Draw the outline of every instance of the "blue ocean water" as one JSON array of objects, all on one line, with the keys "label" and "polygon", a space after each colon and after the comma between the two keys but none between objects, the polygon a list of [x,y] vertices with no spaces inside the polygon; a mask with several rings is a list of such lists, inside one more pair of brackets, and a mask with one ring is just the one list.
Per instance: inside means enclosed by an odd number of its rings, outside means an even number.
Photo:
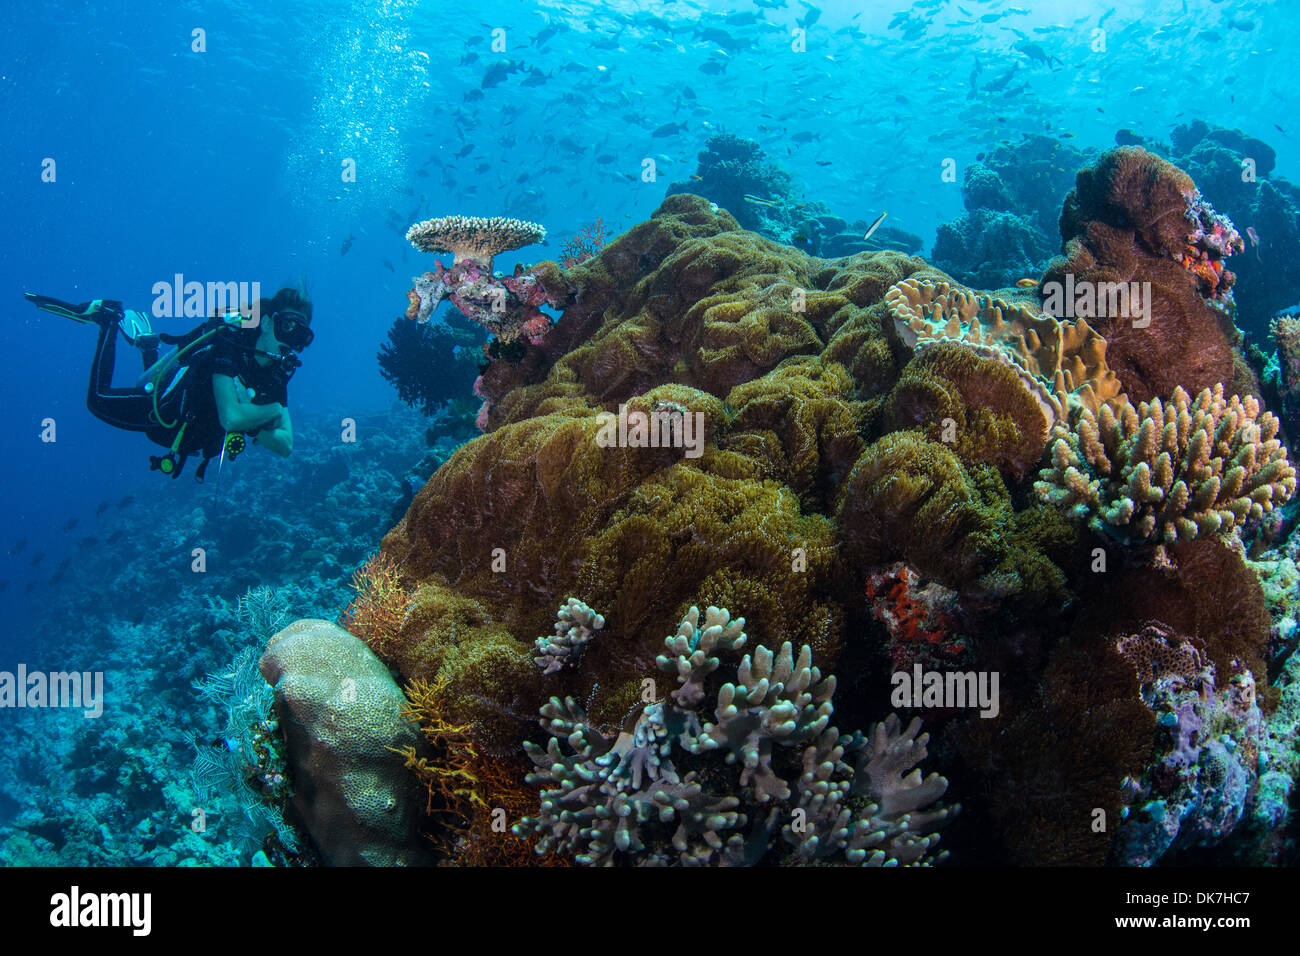
[{"label": "blue ocean water", "polygon": [[[561,243],[598,218],[614,235],[651,215],[672,183],[689,183],[707,139],[723,132],[751,139],[794,178],[796,193],[850,221],[877,219],[921,238],[926,256],[940,225],[962,213],[961,177],[944,179],[998,146],[1034,133],[1086,150],[1114,146],[1118,130],[1165,142],[1174,126],[1200,119],[1267,142],[1277,153],[1274,177],[1300,181],[1300,129],[1293,90],[1300,2],[949,0],[808,3],[804,0],[632,2],[450,3],[439,0],[142,2],[7,4],[0,14],[0,92],[6,132],[0,194],[9,233],[0,251],[1,408],[0,515],[0,660],[58,661],[60,636],[80,624],[76,647],[157,667],[122,644],[145,641],[150,620],[175,621],[179,574],[190,562],[193,529],[221,530],[232,555],[299,536],[292,553],[301,554],[331,486],[310,478],[330,466],[330,436],[349,418],[370,424],[391,442],[388,478],[415,466],[427,451],[420,417],[400,409],[374,358],[412,283],[433,262],[403,239],[409,224],[450,214],[518,217],[547,225],[549,246],[498,256],[497,270],[559,254]],[[107,297],[147,311],[156,283],[259,281],[264,294],[303,283],[313,299],[315,339],[289,389],[305,471],[286,492],[275,459],[255,448],[214,481],[167,480],[147,467],[158,448],[90,417],[84,401],[95,328],[32,309],[21,293],[37,292],[74,302]],[[371,503],[377,517],[329,534],[348,549],[298,588],[296,614],[339,607],[352,569],[379,546],[396,493]],[[156,673],[137,674],[141,693],[172,694],[179,713],[190,682],[218,668],[232,645],[158,683]],[[246,563],[213,596],[231,607],[247,588],[304,579],[288,557],[260,576]],[[133,546],[156,557],[159,575],[124,575],[113,606],[85,605],[84,582],[102,584],[142,558]],[[13,823],[24,801],[0,795],[0,829]],[[136,374],[135,353],[119,346],[119,382]],[[158,329],[179,334],[199,319],[158,318]],[[178,850],[164,861],[230,862]],[[173,636],[178,653],[191,653],[202,638]],[[133,862],[121,848],[94,861]]]}]

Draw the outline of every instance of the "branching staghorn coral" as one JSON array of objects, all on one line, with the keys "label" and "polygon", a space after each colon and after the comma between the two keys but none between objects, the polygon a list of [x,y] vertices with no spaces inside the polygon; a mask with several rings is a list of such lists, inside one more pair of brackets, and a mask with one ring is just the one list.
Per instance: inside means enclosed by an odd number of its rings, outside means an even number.
[{"label": "branching staghorn coral", "polygon": [[573,667],[584,647],[592,638],[595,632],[604,627],[605,619],[577,598],[569,598],[564,606],[558,611],[554,636],[536,639],[535,646],[539,656],[533,659],[544,675],[554,673],[567,666]]},{"label": "branching staghorn coral", "polygon": [[1050,466],[1043,469],[1034,487],[1040,499],[1088,519],[1089,526],[1128,545],[1164,545],[1215,534],[1227,534],[1250,519],[1257,519],[1283,504],[1295,491],[1297,477],[1277,436],[1279,423],[1270,412],[1262,413],[1254,396],[1224,398],[1223,384],[1202,391],[1193,402],[1180,387],[1165,404],[1158,399],[1134,406],[1126,402],[1103,406],[1098,416],[1084,408],[1071,427],[1059,422],[1053,429]]},{"label": "branching staghorn coral", "polygon": [[861,865],[923,865],[941,860],[934,830],[955,812],[955,808],[928,808],[945,793],[948,781],[934,773],[923,779],[916,765],[925,757],[927,740],[917,719],[904,731],[893,715],[869,734],[843,736],[830,724],[835,678],[821,676],[806,645],[796,657],[788,641],[776,655],[760,645],[740,662],[734,681],[723,682],[710,709],[708,679],[722,665],[718,653],[745,645],[744,618],[732,620],[726,609],[692,607],[657,659],[658,669],[675,675],[679,686],[663,699],[643,707],[633,728],[612,739],[588,722],[584,710],[571,698],[552,698],[541,710],[541,725],[552,735],[545,749],[526,742],[525,749],[537,769],[527,780],[544,786],[540,814],[515,826],[516,834],[541,833],[537,853],[566,850],[581,864],[754,865],[775,849],[790,862],[810,864],[839,858]]}]

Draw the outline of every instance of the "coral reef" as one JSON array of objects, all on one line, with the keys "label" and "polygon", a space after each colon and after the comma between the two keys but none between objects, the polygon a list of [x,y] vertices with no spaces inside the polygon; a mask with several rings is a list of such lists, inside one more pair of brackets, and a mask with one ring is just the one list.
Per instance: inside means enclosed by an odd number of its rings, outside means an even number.
[{"label": "coral reef", "polygon": [[[827,263],[737,229],[734,219],[695,196],[673,196],[648,220],[616,238],[566,277],[581,290],[543,344],[492,359],[477,388],[487,403],[486,434],[463,447],[419,494],[382,548],[401,568],[413,600],[399,627],[373,646],[408,680],[445,681],[449,721],[472,725],[476,744],[495,756],[516,752],[525,719],[549,697],[535,663],[535,636],[552,630],[555,608],[575,593],[603,611],[608,623],[575,664],[548,677],[588,704],[594,720],[617,723],[639,697],[639,668],[654,660],[657,643],[692,603],[747,607],[764,646],[808,645],[828,669],[836,666],[869,571],[905,559],[926,579],[986,602],[1000,595],[1025,613],[1063,599],[1067,589],[1061,562],[1073,546],[1073,529],[1045,508],[1016,509],[1009,486],[1035,464],[1047,429],[1036,404],[1008,370],[985,375],[990,360],[939,346],[907,363],[889,343],[885,292],[907,277],[944,279],[915,260],[888,251]],[[659,408],[700,421],[698,458],[672,447],[601,447],[602,414],[650,414]],[[960,425],[952,448],[939,433],[949,415]],[[945,414],[928,421],[925,401]]]},{"label": "coral reef", "polygon": [[1073,171],[1083,166],[1088,155],[1057,139],[1028,133],[1015,143],[1000,143],[964,169],[962,191],[965,212],[961,216],[938,227],[932,255],[934,264],[961,282],[978,288],[997,289],[1012,287],[1022,278],[1040,275],[1051,258],[1059,251],[1055,213],[1073,183]]},{"label": "coral reef", "polygon": [[327,865],[410,865],[423,858],[414,844],[414,814],[409,792],[411,782],[397,751],[416,740],[411,724],[401,716],[405,699],[385,667],[359,639],[326,620],[310,619],[296,621],[269,640],[258,667],[274,691],[276,711],[283,729],[293,791],[291,805]]},{"label": "coral reef", "polygon": [[678,687],[663,699],[643,706],[631,729],[611,738],[592,725],[572,698],[552,698],[541,710],[541,726],[551,734],[546,748],[524,744],[537,770],[528,779],[544,786],[539,817],[522,820],[515,832],[539,832],[538,854],[562,850],[586,865],[611,865],[617,862],[754,865],[775,854],[806,865],[840,858],[858,865],[924,865],[941,860],[934,831],[955,811],[932,805],[946,792],[948,782],[935,773],[923,779],[916,765],[925,758],[928,739],[916,719],[905,731],[893,715],[867,736],[843,736],[830,724],[835,678],[822,679],[806,645],[795,659],[789,642],[775,655],[760,645],[740,662],[734,681],[721,684],[710,709],[707,681],[721,666],[720,652],[737,650],[745,644],[744,618],[732,620],[728,611],[710,606],[703,615],[693,605],[657,660],[658,669],[675,675]]},{"label": "coral reef", "polygon": [[1207,535],[1228,533],[1280,506],[1294,494],[1297,477],[1277,436],[1279,422],[1252,397],[1225,399],[1223,385],[1201,391],[1194,403],[1180,387],[1169,400],[1103,406],[1098,416],[1085,408],[1071,427],[1061,423],[1053,429],[1052,461],[1034,487],[1040,499],[1088,520],[1089,527],[1128,545],[1167,544]]},{"label": "coral reef", "polygon": [[672,184],[665,195],[694,194],[704,197],[734,215],[741,227],[823,258],[849,256],[861,252],[891,249],[914,255],[921,250],[922,239],[892,225],[880,225],[869,238],[863,238],[870,225],[862,219],[851,223],[832,214],[826,203],[804,200],[797,194],[794,177],[768,158],[758,142],[724,133],[711,136],[698,156],[698,167],[691,180]]},{"label": "coral reef", "polygon": [[[553,745],[538,739],[536,781],[557,794],[524,831],[591,862],[789,859],[777,827],[764,835],[764,817],[720,800],[744,787],[749,802],[779,788],[745,753],[792,755],[739,732],[716,751],[687,749],[702,736],[720,678],[683,676],[682,693],[664,698],[643,683],[663,653],[662,637],[694,606],[745,608],[754,640],[767,649],[788,646],[792,680],[800,647],[852,689],[836,703],[859,721],[891,667],[906,662],[1004,672],[1001,713],[988,721],[959,710],[930,715],[943,730],[942,759],[970,769],[981,825],[1011,861],[1100,863],[1110,858],[1129,778],[1140,783],[1154,768],[1164,733],[1131,665],[1115,648],[1151,623],[1193,641],[1221,692],[1247,673],[1264,689],[1268,632],[1258,581],[1209,529],[1190,541],[1173,517],[1146,534],[1143,497],[1127,535],[1137,549],[1103,548],[1030,485],[1052,427],[1066,441],[1090,415],[1099,445],[1108,413],[1133,464],[1147,451],[1140,420],[1130,435],[1123,410],[1125,382],[1100,317],[1046,315],[1028,292],[995,296],[960,289],[921,261],[888,250],[827,261],[740,230],[729,214],[697,196],[671,195],[649,219],[565,272],[565,314],[541,342],[493,350],[475,390],[485,399],[484,434],[457,451],[417,496],[382,545],[412,599],[398,621],[371,643],[405,680],[436,684],[444,721],[489,759],[511,760],[542,707]],[[1105,226],[1124,236],[1139,281],[1151,270],[1200,308],[1203,337],[1217,335],[1227,373],[1179,412],[1174,389],[1204,370],[1190,350],[1161,372],[1174,383],[1162,395],[1149,472],[1186,481],[1187,503],[1233,514],[1232,528],[1248,537],[1290,491],[1276,436],[1249,397],[1232,404],[1236,364],[1231,328],[1211,302],[1228,280],[1183,265],[1189,236],[1206,262],[1221,262],[1231,237],[1200,217],[1172,173],[1169,223],[1083,226],[1085,240]],[[698,421],[693,449],[667,442],[645,446],[601,440],[609,420],[663,414],[673,421]],[[582,642],[582,654],[543,653],[558,608],[572,594],[604,612],[599,638]],[[656,802],[651,757],[671,765],[680,801]],[[727,752],[736,754],[728,790],[705,779]],[[697,711],[702,733],[686,736],[662,728]],[[1138,229],[1176,234],[1177,244],[1156,253]],[[1113,822],[1105,833],[1078,824],[1096,809]],[[1167,565],[1152,565],[1147,545],[1161,544],[1168,526]],[[1184,841],[1218,811],[1188,813]],[[1195,469],[1219,467],[1217,486]],[[1157,295],[1152,327],[1167,319]],[[1102,199],[1086,191],[1076,210]]]},{"label": "coral reef", "polygon": [[1150,624],[1140,632],[1119,638],[1115,646],[1120,656],[1134,665],[1143,701],[1155,717],[1158,730],[1154,757],[1148,761],[1141,777],[1126,776],[1121,782],[1123,822],[1112,846],[1112,858],[1122,865],[1150,865],[1168,852],[1184,848],[1213,846],[1223,841],[1243,817],[1247,796],[1255,785],[1263,718],[1256,700],[1254,679],[1249,671],[1232,675],[1217,688],[1215,666],[1204,661],[1197,646],[1161,624]]}]

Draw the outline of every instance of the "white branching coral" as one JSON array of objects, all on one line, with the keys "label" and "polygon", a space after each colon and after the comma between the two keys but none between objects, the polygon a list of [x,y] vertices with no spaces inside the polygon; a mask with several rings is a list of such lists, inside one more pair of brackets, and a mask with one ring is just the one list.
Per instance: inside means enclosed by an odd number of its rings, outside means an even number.
[{"label": "white branching coral", "polygon": [[1126,401],[1103,406],[1097,415],[1084,408],[1071,427],[1059,422],[1052,431],[1051,464],[1042,470],[1034,488],[1041,499],[1088,520],[1089,526],[1128,545],[1167,544],[1226,533],[1283,505],[1295,492],[1296,475],[1277,436],[1280,422],[1269,412],[1262,413],[1254,396],[1225,398],[1223,384],[1201,392],[1193,402],[1180,387],[1165,404],[1158,399],[1134,407]]},{"label": "white branching coral", "polygon": [[679,687],[664,698],[643,708],[632,729],[611,740],[592,725],[572,698],[553,698],[542,707],[540,725],[551,735],[545,748],[524,744],[536,770],[527,780],[544,786],[539,814],[515,826],[517,835],[540,834],[537,852],[569,851],[580,864],[753,865],[776,854],[793,864],[840,860],[862,865],[924,865],[942,860],[934,830],[957,811],[934,805],[947,789],[947,781],[936,773],[923,778],[917,765],[926,755],[927,739],[916,720],[904,731],[893,715],[867,735],[842,736],[830,723],[835,679],[821,676],[806,646],[796,655],[788,642],[776,654],[761,646],[741,661],[734,678],[719,685],[712,708],[706,708],[710,676],[723,666],[718,652],[738,650],[746,642],[743,617],[733,620],[726,609],[692,607],[656,661],[661,670],[675,675]]},{"label": "white branching coral", "polygon": [[584,647],[592,638],[595,632],[604,628],[605,619],[583,602],[575,598],[569,598],[564,606],[558,611],[554,636],[536,639],[535,645],[538,655],[534,660],[538,667],[542,668],[543,674],[552,674],[567,666],[571,667],[575,665]]}]

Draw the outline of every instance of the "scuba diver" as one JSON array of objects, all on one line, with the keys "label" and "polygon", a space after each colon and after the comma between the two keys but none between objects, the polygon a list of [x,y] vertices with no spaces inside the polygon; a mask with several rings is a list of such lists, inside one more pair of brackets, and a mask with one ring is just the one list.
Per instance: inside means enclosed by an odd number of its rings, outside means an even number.
[{"label": "scuba diver", "polygon": [[[298,354],[314,340],[311,328],[312,304],[301,291],[286,288],[258,301],[254,322],[235,309],[215,316],[188,333],[177,336],[153,333],[147,314],[123,308],[118,300],[96,300],[76,305],[32,293],[23,294],[40,309],[84,323],[97,323],[99,330],[87,395],[87,407],[94,416],[115,427],[144,433],[153,441],[168,449],[164,455],[150,457],[151,469],[176,478],[190,455],[202,455],[194,477],[201,482],[211,458],[234,459],[245,447],[245,436],[283,458],[293,449],[293,429],[287,405],[287,383],[301,363]],[[118,333],[131,345],[141,350],[145,371],[130,388],[112,386]],[[175,346],[168,354],[159,359],[160,345]]]}]

